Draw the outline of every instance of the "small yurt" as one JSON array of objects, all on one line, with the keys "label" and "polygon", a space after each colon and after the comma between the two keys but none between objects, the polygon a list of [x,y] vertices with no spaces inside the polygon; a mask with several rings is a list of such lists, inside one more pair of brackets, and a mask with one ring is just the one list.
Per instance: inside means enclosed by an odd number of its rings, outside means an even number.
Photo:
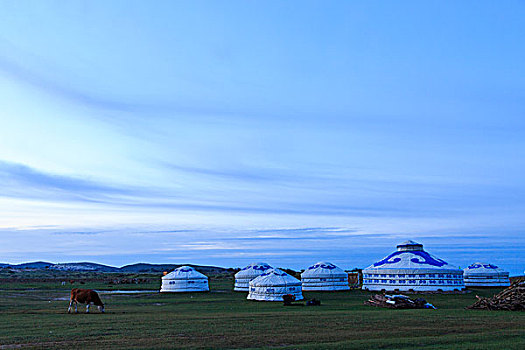
[{"label": "small yurt", "polygon": [[463,271],[457,267],[453,266],[442,260],[428,253],[423,249],[423,245],[412,241],[407,241],[398,245],[396,251],[388,256],[363,270],[363,289],[375,291],[382,290],[393,291],[397,290],[402,291],[452,291],[464,289]]},{"label": "small yurt", "polygon": [[255,278],[259,276],[268,270],[272,269],[272,267],[266,263],[258,262],[260,263],[253,263],[247,266],[237,273],[235,274],[235,278],[234,291],[242,291],[249,292],[249,282]]},{"label": "small yurt", "polygon": [[348,281],[348,274],[340,268],[333,264],[328,262],[319,262],[309,267],[301,274],[302,288],[303,291],[337,291],[350,289]]},{"label": "small yurt", "polygon": [[478,262],[471,265],[464,269],[464,279],[466,287],[505,287],[510,286],[509,273],[495,265],[486,263],[480,263]]},{"label": "small yurt", "polygon": [[287,294],[295,295],[296,300],[302,300],[303,298],[301,288],[301,281],[279,269],[271,269],[249,282],[249,293],[247,299],[251,300],[268,301],[283,301],[283,296]]},{"label": "small yurt", "polygon": [[189,266],[182,266],[169,273],[162,277],[162,283],[160,292],[202,292],[209,291],[208,277]]}]

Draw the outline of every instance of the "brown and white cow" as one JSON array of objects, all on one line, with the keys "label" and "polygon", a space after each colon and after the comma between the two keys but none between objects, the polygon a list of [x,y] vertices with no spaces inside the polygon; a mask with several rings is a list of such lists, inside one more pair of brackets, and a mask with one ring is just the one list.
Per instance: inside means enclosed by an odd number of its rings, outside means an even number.
[{"label": "brown and white cow", "polygon": [[68,309],[68,313],[70,313],[73,303],[75,303],[74,308],[75,306],[75,313],[77,313],[77,303],[87,304],[86,309],[86,313],[89,313],[89,308],[91,304],[97,305],[100,312],[104,313],[104,305],[101,300],[97,292],[90,289],[81,289],[75,288],[71,290],[70,303]]}]

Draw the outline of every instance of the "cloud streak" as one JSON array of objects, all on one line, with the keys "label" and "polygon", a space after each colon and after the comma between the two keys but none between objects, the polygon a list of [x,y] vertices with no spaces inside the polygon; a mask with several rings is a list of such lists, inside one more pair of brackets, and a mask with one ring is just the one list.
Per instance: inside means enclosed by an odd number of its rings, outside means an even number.
[{"label": "cloud streak", "polygon": [[67,176],[52,174],[39,171],[26,165],[0,161],[0,179],[5,185],[0,188],[0,196],[8,197],[74,201],[99,202],[107,201],[113,197],[126,196],[137,194],[136,190],[121,188],[89,180]]},{"label": "cloud streak", "polygon": [[[164,187],[160,185],[148,187],[117,184],[109,184],[99,181],[44,172],[22,164],[0,161],[0,179],[5,185],[0,190],[0,197],[24,199],[37,199],[47,201],[97,203],[125,208],[129,210],[144,208],[168,210],[176,210],[214,212],[227,212],[293,215],[327,215],[331,216],[356,215],[373,217],[390,216],[418,216],[437,217],[464,210],[467,205],[472,209],[476,207],[480,210],[486,210],[499,203],[502,199],[511,200],[520,205],[525,205],[518,191],[495,186],[491,188],[450,184],[415,183],[398,181],[358,180],[346,180],[338,177],[306,176],[299,175],[296,182],[283,178],[280,172],[266,171],[264,178],[271,182],[266,186],[262,186],[258,177],[246,176],[244,169],[237,172],[233,170],[224,171],[186,169],[186,167],[177,167],[177,171],[189,172],[197,177],[193,179],[195,189],[191,188]],[[242,189],[234,189],[238,182],[226,183],[220,181],[224,176],[234,179],[240,178],[261,188],[249,187]],[[207,187],[211,184],[216,184],[214,189],[204,192],[199,189],[199,183]],[[362,196],[357,188],[369,187]],[[235,196],[227,196],[228,192],[237,192]],[[377,193],[372,196],[372,188],[377,188]],[[248,173],[258,173],[254,168]]]},{"label": "cloud streak", "polygon": [[[177,115],[179,119],[189,118],[193,121],[197,118],[202,121],[216,121],[236,120],[236,123],[242,123],[242,115],[247,113],[254,114],[261,114],[254,111],[246,111],[239,107],[233,108],[216,102],[212,103],[205,100],[201,100],[189,102],[175,97],[168,99],[144,94],[137,96],[124,95],[119,97],[112,97],[107,94],[97,93],[101,86],[94,86],[90,88],[86,81],[79,81],[78,76],[75,80],[75,72],[68,72],[66,68],[51,64],[41,57],[34,53],[25,53],[14,45],[0,39],[0,71],[15,81],[23,83],[35,88],[42,92],[60,100],[79,106],[85,106],[97,112],[115,112],[110,114],[95,113],[94,115],[105,120],[139,120],[133,117],[146,118],[163,117]],[[11,58],[6,55],[1,55],[2,47],[5,52],[10,52],[13,57]]]},{"label": "cloud streak", "polygon": [[[81,90],[72,88],[64,84],[59,83],[58,80],[47,78],[42,74],[40,74],[14,61],[9,60],[5,57],[0,56],[0,70],[15,79],[31,85],[45,92],[73,103],[84,105],[99,109],[126,112],[136,111],[137,112],[144,112],[153,108],[153,105],[149,106],[128,102],[120,101],[88,93]],[[45,62],[40,61],[41,64]]]}]

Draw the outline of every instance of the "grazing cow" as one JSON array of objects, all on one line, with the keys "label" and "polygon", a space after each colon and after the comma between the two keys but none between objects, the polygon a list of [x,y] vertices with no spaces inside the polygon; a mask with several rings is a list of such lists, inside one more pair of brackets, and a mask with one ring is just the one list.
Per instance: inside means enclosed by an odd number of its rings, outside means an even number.
[{"label": "grazing cow", "polygon": [[86,313],[90,313],[89,312],[90,303],[96,305],[100,311],[100,312],[104,313],[104,305],[101,300],[97,292],[89,289],[81,289],[75,288],[71,290],[70,304],[68,308],[68,313],[70,313],[73,303],[75,303],[75,313],[77,313],[77,303],[87,304],[86,309]]}]

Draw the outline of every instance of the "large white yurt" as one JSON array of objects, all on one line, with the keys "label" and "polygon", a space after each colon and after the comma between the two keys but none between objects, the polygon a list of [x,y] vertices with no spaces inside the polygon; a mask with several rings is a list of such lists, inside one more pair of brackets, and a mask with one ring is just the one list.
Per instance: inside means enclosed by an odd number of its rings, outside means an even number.
[{"label": "large white yurt", "polygon": [[395,291],[393,290],[406,291],[451,291],[464,289],[463,271],[457,267],[451,265],[443,260],[431,255],[423,249],[423,245],[412,241],[407,241],[397,246],[397,251],[363,270],[363,289],[375,291],[380,290]]},{"label": "large white yurt", "polygon": [[472,264],[465,269],[464,270],[464,281],[466,287],[505,287],[510,286],[509,273],[495,265],[486,263],[479,263],[479,262]]},{"label": "large white yurt", "polygon": [[301,274],[302,288],[303,291],[337,291],[350,289],[348,281],[348,275],[345,271],[333,264],[328,262],[319,262],[309,267]]},{"label": "large white yurt", "polygon": [[301,288],[301,281],[279,269],[271,269],[249,282],[249,293],[247,299],[251,300],[268,301],[283,301],[283,296],[287,294],[295,295],[296,300],[302,300],[303,298]]},{"label": "large white yurt", "polygon": [[182,266],[162,277],[162,283],[160,292],[202,292],[209,291],[208,277],[189,266]]},{"label": "large white yurt", "polygon": [[249,282],[255,278],[259,276],[268,270],[272,269],[272,267],[266,263],[260,262],[258,263],[253,263],[247,266],[237,273],[235,274],[235,278],[234,291],[244,291],[249,292]]}]

